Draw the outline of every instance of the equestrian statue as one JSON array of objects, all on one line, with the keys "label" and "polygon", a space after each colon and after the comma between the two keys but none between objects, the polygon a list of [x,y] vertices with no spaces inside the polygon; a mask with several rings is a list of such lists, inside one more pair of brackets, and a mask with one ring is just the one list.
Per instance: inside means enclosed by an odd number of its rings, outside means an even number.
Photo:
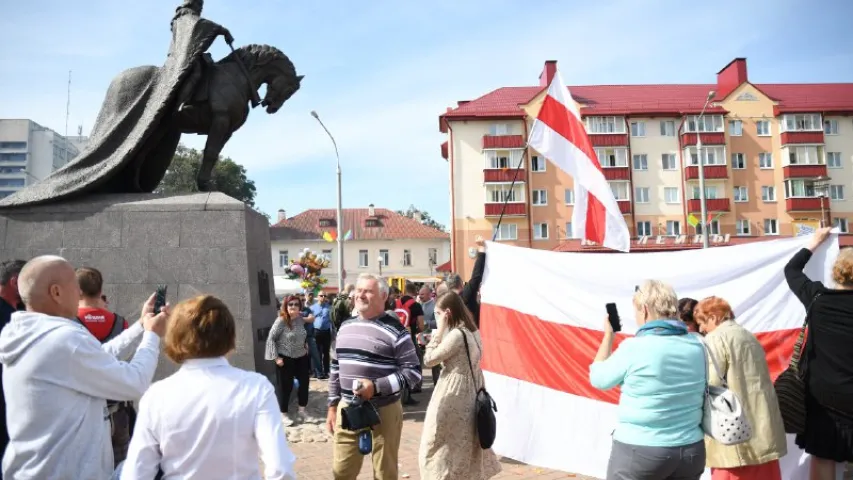
[{"label": "equestrian statue", "polygon": [[[150,193],[160,184],[171,162],[183,133],[205,135],[207,139],[197,179],[199,191],[210,191],[212,172],[222,149],[233,133],[246,122],[251,107],[264,106],[268,114],[275,114],[299,88],[302,78],[286,55],[276,48],[265,45],[250,45],[234,49],[232,36],[226,28],[201,17],[204,0],[184,0],[171,22],[172,40],[167,60],[162,67],[142,66],[129,69],[118,75],[111,83],[86,147],[78,156],[43,180],[0,200],[0,208],[50,203],[90,194],[133,193]],[[220,34],[233,51],[215,64],[207,50]],[[264,100],[259,99],[258,88],[267,85]]]}]

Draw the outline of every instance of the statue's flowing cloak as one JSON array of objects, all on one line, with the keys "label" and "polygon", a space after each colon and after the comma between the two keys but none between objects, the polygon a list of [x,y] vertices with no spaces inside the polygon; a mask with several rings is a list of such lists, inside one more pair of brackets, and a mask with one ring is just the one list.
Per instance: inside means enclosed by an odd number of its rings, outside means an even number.
[{"label": "statue's flowing cloak", "polygon": [[205,53],[217,36],[219,28],[216,24],[193,14],[186,14],[175,18],[169,55],[163,67],[149,66],[136,67],[122,72],[111,83],[85,149],[67,164],[41,181],[0,200],[0,207],[24,206],[67,199],[85,194],[123,192],[152,192],[163,178],[175,152],[181,133],[169,122],[177,107],[175,103],[181,87],[189,75],[194,62]]}]

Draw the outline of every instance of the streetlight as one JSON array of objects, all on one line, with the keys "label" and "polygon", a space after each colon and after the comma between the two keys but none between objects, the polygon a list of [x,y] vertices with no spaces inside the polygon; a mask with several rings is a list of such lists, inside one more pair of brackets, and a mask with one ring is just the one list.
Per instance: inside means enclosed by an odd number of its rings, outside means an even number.
[{"label": "streetlight", "polygon": [[342,188],[340,159],[337,145],[335,139],[319,117],[316,111],[311,110],[311,114],[319,123],[325,131],[333,143],[337,161],[336,169],[337,183],[337,209],[336,216],[337,232],[336,239],[337,243],[338,259],[336,266],[338,282],[338,292],[342,293],[344,289],[344,251],[343,247],[344,235],[344,227],[342,211]]},{"label": "streetlight", "polygon": [[702,153],[702,149],[701,134],[699,130],[699,126],[708,105],[715,94],[714,90],[709,91],[702,109],[696,121],[697,149],[699,179],[700,197],[700,212],[701,216],[700,223],[702,226],[702,236],[703,248],[709,248],[709,241],[707,217],[707,211],[705,185],[704,164]]},{"label": "streetlight", "polygon": [[[831,179],[830,177],[821,175],[814,179],[813,184],[816,193],[820,199],[821,215],[820,226],[824,227],[830,224],[825,213],[824,201],[829,196],[828,192]],[[828,204],[827,209],[828,211]]]}]

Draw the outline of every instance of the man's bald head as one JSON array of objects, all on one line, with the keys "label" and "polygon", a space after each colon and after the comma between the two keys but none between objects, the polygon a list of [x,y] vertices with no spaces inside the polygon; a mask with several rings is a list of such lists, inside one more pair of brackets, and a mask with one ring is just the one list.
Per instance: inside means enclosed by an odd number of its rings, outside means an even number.
[{"label": "man's bald head", "polygon": [[65,259],[59,256],[46,255],[33,258],[22,269],[18,279],[18,286],[21,298],[29,311],[67,318],[73,318],[76,314],[80,293],[73,266]]}]

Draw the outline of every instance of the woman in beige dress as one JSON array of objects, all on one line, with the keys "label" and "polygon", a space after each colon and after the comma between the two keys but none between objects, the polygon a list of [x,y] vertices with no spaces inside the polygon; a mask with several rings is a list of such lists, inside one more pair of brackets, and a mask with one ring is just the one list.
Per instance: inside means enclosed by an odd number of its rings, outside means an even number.
[{"label": "woman in beige dress", "polygon": [[[426,413],[419,454],[420,475],[423,480],[483,480],[491,478],[501,471],[501,467],[492,449],[482,449],[477,436],[475,420],[475,395],[485,382],[480,366],[482,346],[479,332],[461,299],[455,292],[449,292],[436,299],[435,316],[438,328],[427,346],[424,361],[427,368],[442,364],[442,374],[435,388]],[[467,340],[471,364],[467,353],[463,335]]]}]

